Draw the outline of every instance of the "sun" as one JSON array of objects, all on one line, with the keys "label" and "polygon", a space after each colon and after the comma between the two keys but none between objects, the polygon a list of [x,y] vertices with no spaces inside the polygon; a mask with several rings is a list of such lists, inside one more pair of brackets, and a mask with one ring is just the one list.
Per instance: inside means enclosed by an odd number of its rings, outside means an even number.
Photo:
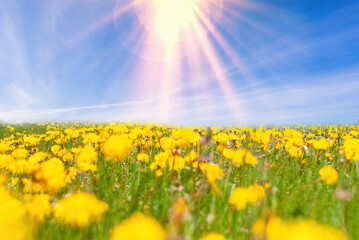
[{"label": "sun", "polygon": [[224,0],[118,0],[113,16],[114,25],[123,46],[133,54],[146,60],[153,61],[165,62],[182,59],[196,52],[203,46],[209,44],[208,38],[209,34],[216,34],[212,30],[221,17],[224,9]]},{"label": "sun", "polygon": [[140,22],[148,32],[168,44],[177,42],[190,40],[202,36],[196,36],[199,34],[194,34],[196,27],[200,26],[199,13],[208,12],[208,6],[207,1],[203,0],[142,0],[140,4],[137,5],[137,15]]}]

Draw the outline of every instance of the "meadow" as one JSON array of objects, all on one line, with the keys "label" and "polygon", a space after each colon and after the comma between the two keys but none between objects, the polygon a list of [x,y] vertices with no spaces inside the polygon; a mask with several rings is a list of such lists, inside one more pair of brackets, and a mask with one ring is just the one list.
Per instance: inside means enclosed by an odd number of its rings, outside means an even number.
[{"label": "meadow", "polygon": [[0,124],[0,229],[1,239],[99,239],[124,240],[199,239],[203,240],[244,239],[270,240],[295,239],[359,239],[359,191],[358,187],[359,165],[359,126],[322,126],[270,127],[185,128],[152,124],[109,124],[57,123]]}]

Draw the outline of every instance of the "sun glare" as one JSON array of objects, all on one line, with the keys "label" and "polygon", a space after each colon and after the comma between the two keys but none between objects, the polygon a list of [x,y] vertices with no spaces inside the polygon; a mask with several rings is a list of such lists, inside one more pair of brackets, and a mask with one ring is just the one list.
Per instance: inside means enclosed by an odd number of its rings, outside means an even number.
[{"label": "sun glare", "polygon": [[[243,117],[244,113],[239,98],[234,92],[230,80],[223,72],[227,67],[222,60],[223,52],[231,59],[238,59],[237,53],[231,48],[231,44],[224,38],[222,32],[217,28],[220,26],[231,35],[231,29],[223,28],[223,22],[229,14],[237,14],[233,6],[242,6],[244,0],[118,0],[113,15],[113,23],[123,47],[139,58],[134,67],[142,70],[133,72],[133,79],[137,80],[138,92],[134,97],[141,97],[145,95],[156,96],[159,91],[165,96],[160,105],[161,110],[159,115],[171,117],[173,106],[178,109],[182,108],[180,99],[184,99],[182,90],[173,90],[180,89],[185,81],[191,81],[192,85],[204,86],[192,93],[195,98],[201,99],[200,93],[206,95],[206,89],[207,83],[206,76],[216,80],[219,88],[225,97],[232,112],[238,117]],[[200,99],[198,105],[200,106]]]},{"label": "sun glare", "polygon": [[154,31],[159,37],[164,39],[168,41],[174,42],[180,38],[180,32],[187,33],[190,29],[192,24],[197,20],[195,13],[198,1],[192,0],[180,0],[182,1],[174,0],[155,0],[153,5],[155,9],[154,14],[154,22],[153,27]]},{"label": "sun glare", "polygon": [[137,5],[137,16],[140,22],[148,32],[166,43],[174,43],[180,41],[185,41],[193,38],[194,25],[198,24],[198,16],[197,12],[200,8],[201,11],[207,11],[208,7],[206,1],[202,0],[146,0]]}]

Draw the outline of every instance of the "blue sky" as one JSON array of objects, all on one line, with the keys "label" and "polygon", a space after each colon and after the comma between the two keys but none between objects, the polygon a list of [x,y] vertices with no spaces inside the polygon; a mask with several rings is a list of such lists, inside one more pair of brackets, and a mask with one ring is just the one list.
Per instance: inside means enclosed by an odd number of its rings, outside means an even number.
[{"label": "blue sky", "polygon": [[[123,44],[130,27],[123,19],[107,21],[88,34],[82,34],[112,14],[117,4],[128,0],[63,0],[1,0],[0,8],[0,121],[48,121],[52,120],[87,121],[152,121],[165,123],[198,125],[209,124],[222,125],[352,123],[358,123],[359,117],[359,2],[352,0],[316,0],[246,0],[257,8],[247,9],[238,2],[230,8],[240,15],[227,17],[225,21],[216,24],[217,29],[230,46],[234,55],[240,59],[240,64],[233,62],[218,43],[211,41],[219,60],[222,64],[221,74],[230,80],[232,90],[231,97],[239,102],[239,108],[234,111],[228,105],[228,96],[220,88],[217,75],[204,63],[204,72],[194,74],[184,67],[177,82],[171,82],[170,91],[141,89],[141,81],[156,81],[147,78],[146,69],[139,68],[149,61],[140,57]],[[173,99],[166,114],[158,109],[168,98]],[[157,66],[161,70],[161,62]]]}]

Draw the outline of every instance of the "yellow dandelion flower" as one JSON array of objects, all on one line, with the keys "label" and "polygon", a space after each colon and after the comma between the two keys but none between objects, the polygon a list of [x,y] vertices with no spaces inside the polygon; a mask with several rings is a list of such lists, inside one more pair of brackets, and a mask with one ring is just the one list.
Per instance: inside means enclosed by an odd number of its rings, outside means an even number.
[{"label": "yellow dandelion flower", "polygon": [[108,210],[108,205],[104,202],[97,199],[97,197],[93,194],[86,193],[82,192],[78,192],[65,197],[59,200],[56,205],[54,210],[55,218],[59,221],[65,222],[67,224],[73,226],[85,227],[92,221],[100,220],[104,212]]},{"label": "yellow dandelion flower", "polygon": [[145,215],[141,213],[138,213],[120,223],[119,225],[114,228],[110,240],[147,240],[149,239],[154,240],[166,240],[166,234],[162,226],[158,223],[156,219]]},{"label": "yellow dandelion flower", "polygon": [[180,148],[185,149],[188,147],[190,147],[197,146],[201,138],[200,134],[196,132],[195,132],[191,129],[177,129],[179,130],[175,130],[172,134],[173,139],[175,140],[174,143],[175,146]]},{"label": "yellow dandelion flower", "polygon": [[15,128],[10,126],[7,126],[7,128],[11,131],[9,132],[13,132]]},{"label": "yellow dandelion flower", "polygon": [[231,160],[237,167],[239,167],[245,162],[246,164],[255,165],[258,163],[257,158],[250,153],[249,151],[242,149],[236,150],[226,149],[223,151],[223,155],[227,158]]},{"label": "yellow dandelion flower", "polygon": [[184,158],[177,155],[173,156],[172,156],[168,158],[168,165],[171,171],[172,169],[177,171],[180,170],[184,169],[186,165],[186,162]]},{"label": "yellow dandelion flower", "polygon": [[91,146],[87,145],[82,148],[81,148],[79,152],[76,156],[76,160],[77,168],[81,171],[85,172],[90,171],[97,171],[97,167],[96,163],[97,159],[97,152]]},{"label": "yellow dandelion flower", "polygon": [[24,145],[28,147],[31,146],[36,146],[41,142],[41,138],[36,136],[24,136],[23,139]]},{"label": "yellow dandelion flower", "polygon": [[329,165],[324,167],[319,170],[319,175],[320,175],[322,180],[324,181],[329,185],[335,184],[337,182],[338,178],[338,174],[336,170],[331,166]]},{"label": "yellow dandelion flower", "polygon": [[77,169],[73,167],[69,167],[67,170],[66,181],[67,183],[71,183],[72,181],[76,179],[77,173]]},{"label": "yellow dandelion flower", "polygon": [[15,177],[13,178],[11,178],[10,182],[11,180],[11,185],[15,186],[16,185],[17,185],[20,180],[19,178]]},{"label": "yellow dandelion flower", "polygon": [[164,173],[160,170],[156,170],[155,174],[156,178],[160,178],[163,174]]},{"label": "yellow dandelion flower", "polygon": [[332,154],[325,153],[327,154],[325,154],[326,158],[327,158],[331,161],[333,161],[334,158]]},{"label": "yellow dandelion flower", "polygon": [[0,187],[4,186],[7,182],[8,180],[8,174],[6,173],[1,173],[0,176]]},{"label": "yellow dandelion flower", "polygon": [[342,149],[347,160],[358,161],[359,161],[359,139],[355,139],[349,138],[345,140],[344,144],[341,149]]},{"label": "yellow dandelion flower", "polygon": [[301,157],[303,154],[304,153],[302,149],[304,146],[304,141],[303,141],[301,133],[296,131],[292,132],[293,131],[289,132],[295,135],[300,134],[300,136],[295,137],[285,138],[286,143],[285,144],[285,150],[293,157]]},{"label": "yellow dandelion flower", "polygon": [[278,216],[274,215],[275,216],[271,216],[267,223],[267,224],[265,227],[265,236],[270,240],[284,240],[284,238],[279,238],[287,235],[287,229],[285,224]]},{"label": "yellow dandelion flower", "polygon": [[40,165],[40,169],[35,175],[36,180],[45,186],[43,187],[50,193],[56,193],[64,187],[66,186],[66,174],[65,169],[63,164],[60,160],[56,158],[53,158],[45,162]]},{"label": "yellow dandelion flower", "polygon": [[265,189],[267,189],[271,188],[272,184],[273,183],[269,182],[265,184]]},{"label": "yellow dandelion flower", "polygon": [[266,226],[265,235],[268,240],[285,240],[289,239],[294,240],[301,240],[305,239],[318,240],[326,239],[327,240],[346,240],[347,237],[344,231],[324,225],[318,223],[312,220],[295,220],[288,223],[284,223],[278,216],[271,216]]},{"label": "yellow dandelion flower", "polygon": [[314,140],[312,143],[313,147],[319,150],[324,150],[329,148],[330,147],[330,143],[324,138],[320,138],[319,140]]},{"label": "yellow dandelion flower", "polygon": [[21,240],[32,239],[31,230],[31,221],[30,223],[26,216],[26,211],[23,207],[20,201],[15,199],[2,187],[0,187],[0,233],[1,239],[12,240]]},{"label": "yellow dandelion flower", "polygon": [[246,151],[244,160],[246,164],[252,165],[256,165],[258,163],[257,158],[248,151]]},{"label": "yellow dandelion flower", "polygon": [[128,155],[131,150],[131,143],[127,136],[123,135],[114,135],[109,138],[103,145],[102,151],[107,158],[113,161],[121,161]]},{"label": "yellow dandelion flower", "polygon": [[60,145],[55,145],[51,147],[51,152],[56,156],[58,156],[59,151],[60,153],[61,147]]},{"label": "yellow dandelion flower", "polygon": [[226,240],[226,238],[222,235],[218,233],[210,233],[200,238],[200,240]]},{"label": "yellow dandelion flower", "polygon": [[14,159],[11,155],[5,154],[0,154],[0,167],[1,169],[5,169],[9,170],[10,165],[11,165],[13,161],[14,163]]},{"label": "yellow dandelion flower", "polygon": [[248,188],[244,187],[238,187],[234,190],[230,196],[229,201],[229,203],[233,205],[237,208],[240,209],[244,209],[247,205],[248,204],[255,204],[261,200],[265,197],[265,191],[263,187],[258,185],[252,185]]},{"label": "yellow dandelion flower", "polygon": [[264,219],[260,218],[261,219],[256,220],[253,225],[252,228],[252,234],[256,236],[264,235],[265,233],[266,224]]},{"label": "yellow dandelion flower", "polygon": [[137,155],[137,159],[142,162],[149,162],[149,155],[145,153],[140,153]]},{"label": "yellow dandelion flower", "polygon": [[38,152],[36,153],[35,153],[31,156],[29,157],[28,161],[33,164],[41,162],[47,159],[48,158],[48,154],[44,152]]},{"label": "yellow dandelion flower", "polygon": [[187,160],[185,161],[192,162],[193,162],[197,160],[198,159],[198,155],[195,151],[191,151],[185,159]]},{"label": "yellow dandelion flower", "polygon": [[16,149],[12,152],[11,156],[12,155],[15,159],[26,159],[28,157],[29,153],[26,149],[20,147]]},{"label": "yellow dandelion flower", "polygon": [[171,156],[172,155],[168,152],[161,152],[157,154],[156,154],[154,158],[154,162],[151,163],[150,168],[152,170],[153,170],[157,167],[163,168],[162,169],[166,167],[168,160]]},{"label": "yellow dandelion flower", "polygon": [[30,216],[37,220],[39,222],[43,222],[46,216],[50,215],[52,209],[50,201],[51,197],[47,194],[34,194],[36,195],[30,196],[27,200],[24,205],[26,209]]},{"label": "yellow dandelion flower", "polygon": [[10,143],[4,142],[0,142],[0,153],[5,153],[9,151],[10,149]]},{"label": "yellow dandelion flower", "polygon": [[210,163],[204,163],[200,165],[200,167],[205,173],[207,177],[207,179],[210,185],[212,190],[214,193],[218,193],[218,188],[216,184],[216,179],[221,179],[224,177],[224,173],[223,171],[218,165]]},{"label": "yellow dandelion flower", "polygon": [[25,194],[26,193],[42,193],[44,191],[43,187],[40,183],[32,181],[31,179],[26,178],[22,178],[21,181],[24,186],[23,190]]}]

